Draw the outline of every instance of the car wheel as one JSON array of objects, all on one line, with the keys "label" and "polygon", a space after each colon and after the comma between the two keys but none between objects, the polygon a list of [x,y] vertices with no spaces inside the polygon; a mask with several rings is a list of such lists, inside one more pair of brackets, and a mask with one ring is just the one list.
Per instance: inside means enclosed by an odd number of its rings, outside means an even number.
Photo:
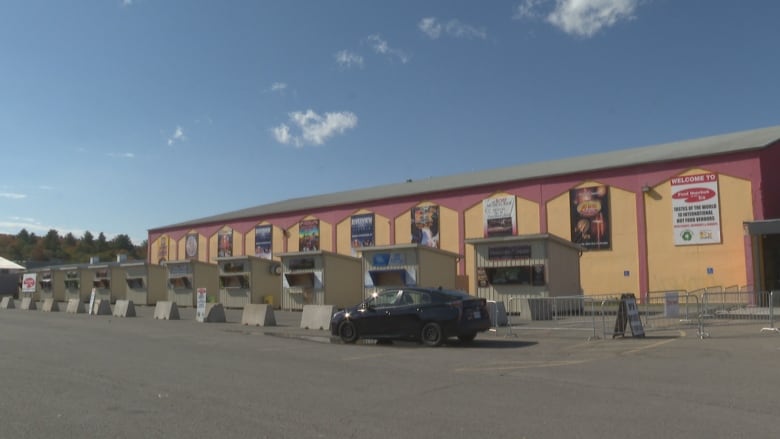
[{"label": "car wheel", "polygon": [[476,332],[472,333],[458,335],[458,339],[462,342],[466,343],[471,342],[476,338],[477,333]]},{"label": "car wheel", "polygon": [[443,334],[440,325],[434,322],[429,322],[422,327],[421,334],[421,340],[425,345],[434,347],[442,344],[444,340]]},{"label": "car wheel", "polygon": [[339,325],[338,332],[340,339],[345,343],[355,343],[358,338],[358,332],[355,324],[351,321],[348,320],[343,322]]}]

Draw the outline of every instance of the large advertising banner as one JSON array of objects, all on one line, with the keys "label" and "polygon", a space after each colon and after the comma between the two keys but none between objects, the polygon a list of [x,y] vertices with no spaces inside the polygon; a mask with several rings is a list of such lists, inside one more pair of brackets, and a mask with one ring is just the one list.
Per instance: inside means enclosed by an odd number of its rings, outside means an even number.
[{"label": "large advertising banner", "polygon": [[717,174],[710,173],[671,178],[672,208],[674,231],[674,239],[675,245],[690,245],[721,243],[718,186],[718,179]]},{"label": "large advertising banner", "polygon": [[233,255],[233,230],[228,230],[226,231],[220,231],[218,234],[218,257],[229,257]]},{"label": "large advertising banner", "polygon": [[490,237],[511,236],[517,234],[516,204],[516,200],[515,196],[506,196],[504,197],[491,198],[483,200],[483,236],[486,238]]},{"label": "large advertising banner", "polygon": [[318,251],[320,248],[320,224],[319,219],[313,219],[309,220],[303,220],[299,222],[299,251]]},{"label": "large advertising banner", "polygon": [[609,188],[604,185],[574,189],[570,190],[570,196],[571,240],[589,250],[611,250],[611,244]]},{"label": "large advertising banner", "polygon": [[272,225],[255,226],[255,256],[266,259],[272,259]]},{"label": "large advertising banner", "polygon": [[185,247],[186,259],[196,259],[198,256],[198,234],[189,234],[186,236]]},{"label": "large advertising banner", "polygon": [[168,258],[168,240],[167,236],[162,236],[159,238],[158,259],[158,263],[165,262]]},{"label": "large advertising banner", "polygon": [[353,248],[367,247],[374,246],[375,242],[375,217],[373,213],[363,214],[353,215],[351,218],[351,247]]},{"label": "large advertising banner", "polygon": [[425,246],[439,248],[439,206],[424,206],[411,209],[411,239],[412,243],[416,243]]}]

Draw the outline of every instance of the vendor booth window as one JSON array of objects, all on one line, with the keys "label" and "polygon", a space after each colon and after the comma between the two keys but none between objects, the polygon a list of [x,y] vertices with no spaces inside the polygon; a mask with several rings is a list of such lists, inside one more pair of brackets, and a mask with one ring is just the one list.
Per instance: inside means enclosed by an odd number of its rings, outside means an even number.
[{"label": "vendor booth window", "polygon": [[106,279],[98,279],[94,280],[93,285],[95,288],[110,289],[110,280]]},{"label": "vendor booth window", "polygon": [[249,288],[249,280],[248,276],[220,276],[220,283],[222,288],[240,288],[244,289]]},{"label": "vendor booth window", "polygon": [[286,273],[285,276],[290,287],[306,287],[310,288],[314,286],[314,273]]},{"label": "vendor booth window", "polygon": [[243,262],[229,262],[223,264],[223,272],[228,273],[238,273],[247,271]]},{"label": "vendor booth window", "polygon": [[52,289],[52,284],[51,280],[42,280],[40,284],[43,291],[48,291]]},{"label": "vendor booth window", "polygon": [[532,282],[532,268],[528,266],[517,266],[513,267],[502,267],[486,268],[486,273],[490,284],[495,285],[530,285]]},{"label": "vendor booth window", "polygon": [[407,281],[406,270],[373,270],[368,272],[372,280],[374,286],[403,286],[407,285]]},{"label": "vendor booth window", "polygon": [[73,290],[74,289],[78,289],[79,287],[79,281],[77,280],[65,280],[65,288]]},{"label": "vendor booth window", "polygon": [[177,277],[175,278],[170,278],[169,283],[172,288],[187,289],[192,289],[192,283],[190,277]]},{"label": "vendor booth window", "polygon": [[144,280],[141,276],[136,278],[127,278],[126,281],[128,288],[137,290],[144,289]]}]

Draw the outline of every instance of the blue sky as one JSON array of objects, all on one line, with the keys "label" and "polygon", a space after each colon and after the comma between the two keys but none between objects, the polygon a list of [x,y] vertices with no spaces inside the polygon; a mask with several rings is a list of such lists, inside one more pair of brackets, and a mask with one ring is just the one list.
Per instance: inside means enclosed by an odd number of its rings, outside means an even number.
[{"label": "blue sky", "polygon": [[148,229],[286,199],[662,143],[778,124],[780,2],[769,0],[521,0],[506,1],[410,0],[225,1],[207,0],[4,0],[0,6],[0,99],[0,233],[16,234],[23,228],[42,236],[54,228],[61,233],[128,234],[136,245],[146,238]]}]

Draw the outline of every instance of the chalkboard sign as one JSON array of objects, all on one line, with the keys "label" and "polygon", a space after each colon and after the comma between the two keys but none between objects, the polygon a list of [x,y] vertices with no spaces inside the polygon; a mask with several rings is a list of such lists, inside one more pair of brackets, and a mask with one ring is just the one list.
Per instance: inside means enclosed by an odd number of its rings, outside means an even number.
[{"label": "chalkboard sign", "polygon": [[630,325],[631,331],[633,337],[644,337],[645,335],[634,294],[622,294],[621,296],[619,309],[617,315],[613,337],[620,336],[625,336],[626,325]]}]

